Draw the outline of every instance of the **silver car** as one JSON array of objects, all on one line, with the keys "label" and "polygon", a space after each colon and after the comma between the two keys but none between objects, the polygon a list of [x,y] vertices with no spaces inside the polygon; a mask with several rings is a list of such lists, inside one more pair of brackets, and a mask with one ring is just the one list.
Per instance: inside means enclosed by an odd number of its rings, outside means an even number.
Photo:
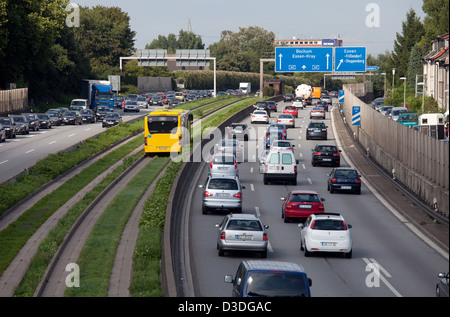
[{"label": "silver car", "polygon": [[277,119],[277,123],[279,123],[284,124],[286,128],[295,128],[295,119],[293,115],[291,114],[280,114]]},{"label": "silver car", "polygon": [[242,213],[242,204],[243,198],[242,191],[246,187],[241,185],[238,177],[226,176],[209,176],[204,185],[199,185],[199,187],[203,189],[202,198],[202,213],[207,214],[211,210],[219,210],[223,209],[228,210],[233,210],[238,213]]},{"label": "silver car", "polygon": [[236,158],[238,162],[243,162],[244,158],[244,150],[243,146],[239,140],[235,139],[222,139],[215,147],[215,153],[229,153],[233,154]]},{"label": "silver car", "polygon": [[209,175],[214,176],[219,176],[223,175],[232,176],[238,176],[238,164],[236,158],[233,154],[229,153],[221,153],[219,154],[215,154],[210,162]]},{"label": "silver car", "polygon": [[221,223],[215,225],[218,230],[217,247],[219,256],[223,256],[226,251],[246,251],[259,252],[262,258],[267,258],[268,240],[266,230],[269,226],[264,226],[256,215],[250,214],[229,214],[223,219]]},{"label": "silver car", "polygon": [[138,101],[131,100],[129,100],[125,102],[124,108],[124,112],[132,111],[137,112],[139,112],[140,111],[139,106],[137,102]]},{"label": "silver car", "polygon": [[143,97],[139,97],[135,99],[137,100],[136,101],[139,107],[142,108],[148,108],[148,103],[147,98]]}]

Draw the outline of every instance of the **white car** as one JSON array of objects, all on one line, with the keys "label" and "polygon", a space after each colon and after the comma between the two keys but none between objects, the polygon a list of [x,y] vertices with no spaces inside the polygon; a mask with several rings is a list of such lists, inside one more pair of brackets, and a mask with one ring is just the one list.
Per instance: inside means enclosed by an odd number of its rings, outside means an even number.
[{"label": "white car", "polygon": [[289,127],[291,128],[295,128],[295,119],[293,115],[291,114],[280,114],[277,119],[277,123],[281,123],[285,125],[287,129]]},{"label": "white car", "polygon": [[304,104],[302,100],[294,100],[292,104],[294,106],[297,108],[297,111],[300,107],[300,109],[304,109]]},{"label": "white car", "polygon": [[314,252],[332,252],[343,253],[347,259],[352,257],[352,240],[350,231],[351,225],[346,223],[343,217],[338,213],[320,213],[309,216],[305,222],[298,225],[301,229],[300,238],[300,250],[303,251],[305,256],[309,256]]},{"label": "white car", "polygon": [[274,140],[271,145],[270,148],[270,150],[289,150],[294,151],[294,149],[293,149],[295,145],[291,144],[291,142],[287,140]]},{"label": "white car", "polygon": [[269,123],[269,117],[268,113],[264,110],[256,110],[252,113],[251,118],[251,123],[260,122],[265,123]]}]

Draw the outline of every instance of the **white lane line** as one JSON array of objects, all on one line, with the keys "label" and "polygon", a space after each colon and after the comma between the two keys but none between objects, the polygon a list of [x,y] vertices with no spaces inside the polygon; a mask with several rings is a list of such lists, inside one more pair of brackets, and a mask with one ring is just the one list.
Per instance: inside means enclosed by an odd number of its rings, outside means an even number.
[{"label": "white lane line", "polygon": [[71,134],[67,136],[70,137],[68,138],[75,136],[75,134]]},{"label": "white lane line", "polygon": [[255,206],[255,212],[258,218],[259,216],[260,218],[260,212],[259,207]]},{"label": "white lane line", "polygon": [[252,184],[250,184],[251,191],[255,191],[254,185]]},{"label": "white lane line", "polygon": [[302,162],[302,168],[305,169],[306,169],[306,167]]},{"label": "white lane line", "polygon": [[307,178],[307,181],[310,183],[308,184],[312,184],[312,182],[310,178]]},{"label": "white lane line", "polygon": [[25,154],[31,153],[31,152],[35,151],[35,149],[31,149],[31,150],[25,152]]},{"label": "white lane line", "polygon": [[10,160],[6,160],[1,162],[0,161],[0,165],[8,162]]},{"label": "white lane line", "polygon": [[253,167],[251,167],[250,170],[251,173],[253,173]]},{"label": "white lane line", "polygon": [[56,143],[58,141],[53,141],[48,144],[50,145]]},{"label": "white lane line", "polygon": [[[387,277],[391,277],[387,270],[386,270],[378,263],[372,258],[370,260],[366,258],[363,258],[363,261],[367,264],[366,269],[367,272],[373,271],[372,272],[371,274],[367,276],[366,281],[366,285],[369,287],[378,287],[380,286],[376,284],[376,279],[380,279],[397,297],[402,297],[402,296],[386,279],[381,273],[380,275],[380,271],[384,273]],[[367,283],[370,282],[370,284]]]}]

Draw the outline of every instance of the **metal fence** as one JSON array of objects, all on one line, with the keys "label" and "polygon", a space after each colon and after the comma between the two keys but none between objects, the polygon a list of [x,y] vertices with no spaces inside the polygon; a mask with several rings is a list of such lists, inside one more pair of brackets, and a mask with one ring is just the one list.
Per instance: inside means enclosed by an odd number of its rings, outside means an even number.
[{"label": "metal fence", "polygon": [[28,108],[28,88],[19,88],[21,89],[0,90],[0,114],[7,114],[12,113]]},{"label": "metal fence", "polygon": [[[448,217],[449,213],[449,143],[428,136],[386,117],[362,101],[352,93],[352,88],[344,84],[344,101],[343,108],[346,121],[353,132],[355,137],[369,155],[374,160],[400,182],[432,208],[436,203],[439,211]],[[360,106],[361,112],[361,126],[356,126],[351,125],[352,120],[352,106]]]}]

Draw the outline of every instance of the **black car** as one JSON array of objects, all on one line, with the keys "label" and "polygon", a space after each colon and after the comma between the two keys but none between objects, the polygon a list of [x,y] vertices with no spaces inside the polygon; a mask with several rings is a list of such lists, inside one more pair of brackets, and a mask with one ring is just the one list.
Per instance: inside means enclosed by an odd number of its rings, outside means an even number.
[{"label": "black car", "polygon": [[306,140],[315,139],[322,139],[327,140],[327,127],[324,122],[320,121],[311,121],[308,125],[308,126],[306,130]]},{"label": "black car", "polygon": [[79,111],[72,111],[68,110],[70,111],[65,111],[63,114],[62,122],[67,125],[70,124],[76,125],[77,124],[81,125],[82,123],[82,117]]},{"label": "black car", "polygon": [[40,113],[38,114],[37,115],[39,124],[39,128],[44,128],[48,129],[52,128],[52,122],[50,117],[48,114]]},{"label": "black car", "polygon": [[349,167],[340,167],[332,169],[328,175],[327,189],[330,193],[334,193],[336,191],[345,191],[354,192],[357,194],[361,194],[361,181],[360,176],[356,169]]},{"label": "black car", "polygon": [[327,102],[324,100],[319,100],[316,104],[317,107],[321,107],[325,109],[324,110],[328,112],[328,107],[329,107]]},{"label": "black car", "polygon": [[292,94],[287,94],[283,96],[284,103],[285,102],[292,102],[294,99],[294,95]]},{"label": "black car", "polygon": [[312,166],[323,165],[329,165],[337,167],[341,166],[340,165],[340,154],[341,150],[338,150],[336,146],[332,145],[318,144],[312,151],[312,157],[311,162]]},{"label": "black car", "polygon": [[259,101],[254,105],[255,109],[261,110],[265,110],[267,113],[270,118],[270,115],[271,109],[268,102],[266,101]]},{"label": "black car", "polygon": [[29,125],[28,121],[26,117],[22,115],[11,115],[10,117],[15,125],[17,134],[21,134],[26,135],[24,134],[29,134]]},{"label": "black car", "polygon": [[48,111],[46,113],[50,118],[52,121],[52,125],[59,126],[61,125],[62,119],[62,114],[60,112]]},{"label": "black car", "polygon": [[107,113],[102,122],[102,127],[110,127],[116,125],[118,125],[122,120],[122,119],[119,113],[113,112],[109,112],[111,113]]},{"label": "black car", "polygon": [[449,297],[449,272],[445,273],[446,272],[442,272],[438,274],[439,280],[436,286],[436,296],[439,297]]},{"label": "black car", "polygon": [[277,105],[275,101],[267,101],[269,106],[269,109],[272,111],[277,112]]},{"label": "black car", "polygon": [[0,123],[3,127],[5,131],[5,134],[7,138],[15,138],[17,133],[17,131],[16,126],[11,118],[7,117],[0,117]]},{"label": "black car", "polygon": [[34,131],[38,131],[39,129],[39,120],[36,114],[32,113],[22,113],[23,117],[24,115],[28,121],[29,125],[29,129]]},{"label": "black car", "polygon": [[153,97],[152,98],[150,104],[156,106],[163,106],[163,99],[159,96],[155,96]]},{"label": "black car", "polygon": [[106,114],[111,112],[110,108],[107,106],[98,106],[96,110],[95,116],[96,114],[96,120],[98,121],[102,121],[106,115]]},{"label": "black car", "polygon": [[80,112],[81,114],[83,123],[95,123],[96,121],[95,115],[93,111],[90,109],[85,109]]}]

